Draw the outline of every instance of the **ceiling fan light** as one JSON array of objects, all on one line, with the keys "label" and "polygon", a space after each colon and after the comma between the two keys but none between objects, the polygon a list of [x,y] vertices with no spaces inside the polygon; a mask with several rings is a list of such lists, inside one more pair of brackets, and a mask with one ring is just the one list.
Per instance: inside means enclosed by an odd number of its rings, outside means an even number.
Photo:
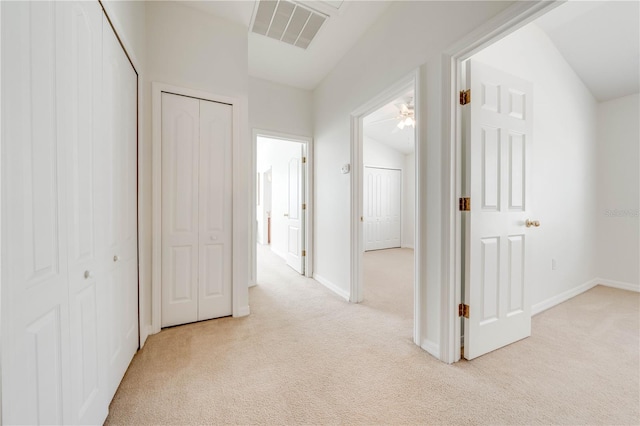
[{"label": "ceiling fan light", "polygon": [[415,127],[415,120],[411,117],[407,117],[405,121],[404,120],[404,125],[409,126]]},{"label": "ceiling fan light", "polygon": [[401,120],[397,125],[398,128],[402,130],[403,128],[404,130],[405,125],[405,121],[403,120]]}]

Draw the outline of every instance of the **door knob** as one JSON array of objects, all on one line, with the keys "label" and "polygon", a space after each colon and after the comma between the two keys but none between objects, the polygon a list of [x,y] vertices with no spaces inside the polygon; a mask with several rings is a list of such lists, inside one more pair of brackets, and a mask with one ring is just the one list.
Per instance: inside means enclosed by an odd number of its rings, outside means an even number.
[{"label": "door knob", "polygon": [[93,278],[93,276],[91,272],[92,271],[86,270],[84,273],[84,277],[85,279],[89,279]]},{"label": "door knob", "polygon": [[527,228],[534,226],[534,227],[538,227],[540,226],[540,222],[536,220],[537,221],[532,221],[529,219],[528,218],[525,222],[526,227],[529,227]]},{"label": "door knob", "polygon": [[119,256],[118,255],[114,255],[113,260],[115,262],[117,262],[119,260]]}]

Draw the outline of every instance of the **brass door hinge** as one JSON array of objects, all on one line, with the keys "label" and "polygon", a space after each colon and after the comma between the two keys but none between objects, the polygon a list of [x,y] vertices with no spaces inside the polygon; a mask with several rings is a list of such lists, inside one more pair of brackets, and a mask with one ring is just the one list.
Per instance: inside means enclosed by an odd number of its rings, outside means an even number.
[{"label": "brass door hinge", "polygon": [[306,210],[306,203],[303,203],[302,206],[302,210]]},{"label": "brass door hinge", "polygon": [[471,92],[469,88],[468,90],[466,90],[460,91],[460,100],[459,98],[460,105],[465,105],[471,102]]},{"label": "brass door hinge", "polygon": [[306,255],[306,250],[302,250],[302,257],[305,257]]},{"label": "brass door hinge", "polygon": [[461,317],[469,318],[469,305],[463,304],[459,304],[458,309],[458,316]]},{"label": "brass door hinge", "polygon": [[304,165],[307,161],[307,158],[306,157],[302,157],[302,162]]},{"label": "brass door hinge", "polygon": [[471,206],[470,197],[462,197],[460,198],[459,199],[459,211],[469,211],[471,210]]}]

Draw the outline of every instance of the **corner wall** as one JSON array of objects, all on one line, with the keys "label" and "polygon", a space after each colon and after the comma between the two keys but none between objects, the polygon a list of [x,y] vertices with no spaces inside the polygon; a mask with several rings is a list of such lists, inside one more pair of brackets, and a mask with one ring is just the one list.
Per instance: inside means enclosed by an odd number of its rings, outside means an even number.
[{"label": "corner wall", "polygon": [[601,283],[640,291],[640,273],[639,269],[640,249],[639,202],[640,127],[639,123],[640,111],[640,96],[636,94],[598,104],[598,144],[597,155],[598,159],[597,240],[598,274]]}]

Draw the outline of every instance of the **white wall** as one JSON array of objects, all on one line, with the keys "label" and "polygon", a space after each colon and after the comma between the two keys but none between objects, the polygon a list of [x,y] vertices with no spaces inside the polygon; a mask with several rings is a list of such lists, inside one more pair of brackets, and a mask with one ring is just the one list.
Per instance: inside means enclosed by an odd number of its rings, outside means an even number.
[{"label": "white wall", "polygon": [[[423,245],[420,249],[421,258],[417,260],[423,267],[424,274],[420,285],[427,309],[423,322],[422,345],[436,355],[439,351],[440,302],[442,247],[443,172],[442,165],[443,130],[441,126],[442,94],[442,53],[455,42],[512,4],[512,2],[476,1],[462,2],[430,1],[426,2],[394,2],[383,16],[362,36],[358,42],[314,91],[315,187],[315,251],[314,274],[326,282],[348,294],[350,282],[350,175],[340,173],[341,164],[350,163],[350,114],[407,75],[420,67],[420,114],[417,118],[420,124],[421,156],[418,160],[422,171],[428,171],[422,174],[421,227]],[[321,231],[331,229],[331,233]]]},{"label": "white wall", "polygon": [[[475,56],[477,60],[532,82],[534,86],[533,101],[533,157],[531,179],[532,202],[531,219],[540,220],[541,226],[533,236],[532,259],[531,301],[534,306],[588,282],[597,276],[596,249],[596,200],[597,196],[596,161],[597,157],[596,142],[597,102],[543,31],[534,24],[530,24],[496,43]],[[552,258],[557,261],[557,270],[551,270]]]},{"label": "white wall", "polygon": [[312,92],[310,91],[291,87],[249,76],[249,125],[253,129],[267,130],[301,136],[311,137],[313,133],[312,98]]},{"label": "white wall", "polygon": [[[248,123],[248,86],[247,29],[241,25],[203,13],[187,6],[171,2],[146,2],[146,77],[144,83],[146,87],[144,119],[146,136],[141,155],[146,159],[141,178],[146,182],[145,187],[151,188],[151,111],[150,82],[155,81],[240,99],[240,113],[239,122],[241,134],[238,143],[241,158],[250,158],[250,138]],[[241,223],[239,235],[234,235],[234,278],[248,283],[249,245],[249,178],[253,173],[248,162],[242,162],[238,170],[234,171],[234,218]],[[234,305],[244,309],[248,306],[248,291],[245,286],[234,300]],[[145,295],[145,300],[150,300],[150,285],[144,283],[141,289]],[[151,218],[148,214],[144,222],[151,224]],[[150,197],[145,197],[145,205],[151,202]],[[150,315],[145,320],[150,321]]]},{"label": "white wall", "polygon": [[597,205],[598,229],[597,247],[598,261],[598,276],[606,280],[629,284],[637,288],[640,281],[639,262],[640,257],[639,246],[639,235],[640,231],[638,214],[639,204],[639,171],[640,158],[639,154],[640,134],[639,118],[640,114],[640,96],[636,94],[598,104],[598,147],[597,151],[598,161],[598,201]]},{"label": "white wall", "polygon": [[[271,247],[272,251],[284,259],[287,251],[287,230],[288,220],[283,215],[289,211],[288,200],[288,188],[289,160],[295,156],[299,157],[303,144],[294,142],[268,138],[258,137],[257,148],[257,171],[263,173],[271,168],[272,174]],[[258,228],[261,229],[264,225],[265,219],[258,214]]]},{"label": "white wall", "polygon": [[405,155],[402,153],[372,138],[365,135],[363,138],[363,162],[365,166],[381,167],[386,168],[390,168],[402,170],[405,164]]}]

